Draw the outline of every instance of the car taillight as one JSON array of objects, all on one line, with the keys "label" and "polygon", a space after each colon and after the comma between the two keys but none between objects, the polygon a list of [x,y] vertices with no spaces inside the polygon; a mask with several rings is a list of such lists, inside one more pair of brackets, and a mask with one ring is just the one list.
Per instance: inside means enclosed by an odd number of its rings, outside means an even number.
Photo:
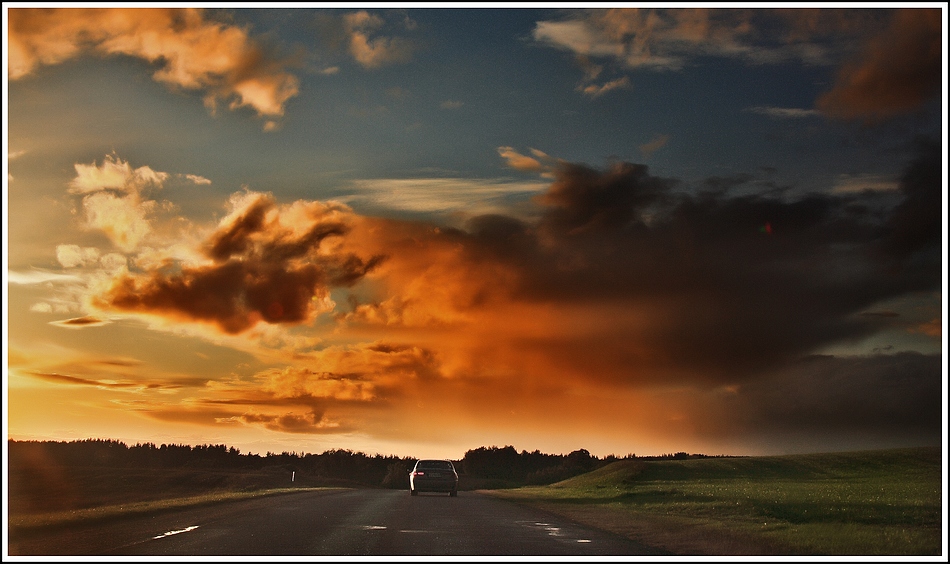
[{"label": "car taillight", "polygon": [[414,474],[412,475],[417,476],[424,476],[424,472],[420,471],[416,471],[412,473]]}]

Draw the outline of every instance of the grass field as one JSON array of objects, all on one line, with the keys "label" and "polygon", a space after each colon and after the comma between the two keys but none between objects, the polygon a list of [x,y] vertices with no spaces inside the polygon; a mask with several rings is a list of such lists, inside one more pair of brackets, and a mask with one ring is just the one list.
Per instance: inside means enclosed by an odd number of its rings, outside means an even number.
[{"label": "grass field", "polygon": [[921,556],[942,554],[942,454],[939,447],[882,451],[762,457],[650,461],[626,460],[553,485],[493,491],[493,495],[527,503],[685,555],[752,555]]}]

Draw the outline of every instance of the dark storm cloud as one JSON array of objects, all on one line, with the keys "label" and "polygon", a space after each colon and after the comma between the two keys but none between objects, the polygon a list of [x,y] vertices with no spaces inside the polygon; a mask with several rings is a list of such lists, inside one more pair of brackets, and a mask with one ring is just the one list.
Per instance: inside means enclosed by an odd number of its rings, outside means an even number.
[{"label": "dark storm cloud", "polygon": [[[386,375],[441,377],[453,370],[473,376],[480,370],[518,371],[523,362],[550,363],[567,376],[626,386],[679,381],[715,385],[742,382],[829,345],[852,342],[895,326],[893,318],[873,314],[886,299],[938,289],[941,282],[939,144],[922,142],[902,179],[896,206],[880,193],[817,193],[791,200],[771,193],[746,193],[757,181],[751,174],[709,179],[690,191],[677,179],[653,176],[645,165],[615,162],[603,170],[577,163],[560,163],[549,190],[535,199],[539,212],[532,222],[496,214],[471,218],[465,229],[439,228],[418,222],[356,216],[350,209],[313,201],[278,206],[268,195],[234,196],[235,209],[202,246],[212,263],[120,276],[98,302],[108,307],[213,324],[226,333],[240,333],[260,322],[297,325],[314,319],[333,287],[356,285],[372,271],[372,303],[353,297],[350,313],[335,312],[340,325],[358,325],[378,343],[393,339],[405,345],[375,345],[358,350],[335,347],[296,354],[296,360],[313,359],[313,373],[364,374],[376,385],[319,386],[310,373],[286,374],[285,386],[333,397],[390,397],[398,392]],[[411,328],[439,329],[427,342],[415,342]],[[510,317],[538,313],[539,319]],[[531,378],[551,373],[545,367]]]},{"label": "dark storm cloud", "polygon": [[943,206],[941,190],[935,188],[941,185],[941,166],[944,154],[939,143],[928,139],[920,139],[918,143],[919,156],[906,170],[902,176],[899,187],[905,199],[895,210],[889,221],[891,250],[900,255],[905,255],[930,250],[941,243]]},{"label": "dark storm cloud", "polygon": [[741,387],[719,404],[723,412],[709,420],[707,429],[716,434],[732,425],[766,434],[806,430],[816,436],[839,434],[872,436],[883,432],[936,442],[940,440],[942,392],[940,379],[941,359],[939,355],[923,355],[916,353],[899,353],[892,355],[841,358],[822,356],[804,358],[782,369]]},{"label": "dark storm cloud", "polygon": [[250,236],[261,231],[264,227],[264,219],[266,212],[274,207],[274,203],[272,199],[262,195],[250,205],[248,209],[228,227],[220,230],[213,235],[209,243],[208,255],[217,260],[225,260],[234,254],[239,254],[245,252],[250,244]]},{"label": "dark storm cloud", "polygon": [[362,258],[352,254],[323,252],[320,247],[327,238],[343,236],[348,229],[332,210],[318,203],[306,211],[306,225],[285,225],[281,223],[281,211],[270,196],[258,195],[250,200],[244,209],[209,237],[204,250],[215,262],[209,265],[185,266],[138,275],[129,274],[114,280],[111,289],[97,299],[100,306],[127,311],[158,313],[182,319],[212,323],[224,332],[233,334],[245,331],[261,321],[273,324],[294,324],[306,321],[314,314],[313,300],[327,297],[331,286],[352,286],[383,260],[382,256]]},{"label": "dark storm cloud", "polygon": [[[921,155],[908,167],[901,184],[904,200],[884,222],[861,199],[876,196],[815,194],[793,201],[756,195],[730,196],[727,189],[696,194],[673,193],[677,181],[651,176],[645,166],[618,162],[603,172],[579,164],[562,165],[549,192],[537,198],[545,210],[536,226],[497,216],[477,218],[470,223],[468,251],[475,261],[490,256],[519,270],[517,294],[522,299],[566,303],[614,303],[619,309],[646,306],[657,310],[646,331],[625,334],[622,325],[603,324],[603,330],[586,336],[524,341],[525,350],[542,350],[581,371],[612,379],[640,379],[646,374],[683,373],[714,382],[735,381],[830,344],[865,337],[885,327],[890,320],[862,314],[878,302],[911,292],[936,290],[940,284],[940,163],[934,143],[921,143]],[[735,185],[748,179],[714,180],[713,185]]]},{"label": "dark storm cloud", "polygon": [[225,333],[240,333],[262,320],[271,323],[293,323],[305,320],[310,311],[310,299],[325,292],[326,277],[324,270],[314,265],[305,265],[290,271],[279,264],[260,264],[232,261],[224,264],[205,268],[186,268],[175,274],[156,273],[147,278],[127,277],[115,283],[106,299],[109,306],[122,310],[162,313],[187,319],[214,323]]},{"label": "dark storm cloud", "polygon": [[556,180],[544,194],[536,200],[547,209],[540,226],[543,231],[569,236],[592,232],[605,232],[622,228],[629,229],[632,222],[642,221],[642,212],[669,192],[670,182],[650,175],[645,165],[618,163],[603,172],[578,164],[564,163],[557,172]]},{"label": "dark storm cloud", "polygon": [[942,55],[941,9],[907,9],[894,11],[888,28],[871,39],[860,56],[840,69],[834,87],[818,99],[816,107],[834,117],[874,121],[915,110],[940,93],[942,71],[945,67]]}]

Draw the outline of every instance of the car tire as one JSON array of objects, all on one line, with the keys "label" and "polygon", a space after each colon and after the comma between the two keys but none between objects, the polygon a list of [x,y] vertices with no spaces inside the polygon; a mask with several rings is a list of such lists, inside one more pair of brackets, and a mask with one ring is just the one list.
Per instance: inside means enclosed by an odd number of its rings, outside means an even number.
[{"label": "car tire", "polygon": [[410,495],[413,496],[417,496],[418,494],[417,490],[411,489],[410,490]]},{"label": "car tire", "polygon": [[458,493],[457,490],[454,490],[449,493],[450,497],[457,497]]}]

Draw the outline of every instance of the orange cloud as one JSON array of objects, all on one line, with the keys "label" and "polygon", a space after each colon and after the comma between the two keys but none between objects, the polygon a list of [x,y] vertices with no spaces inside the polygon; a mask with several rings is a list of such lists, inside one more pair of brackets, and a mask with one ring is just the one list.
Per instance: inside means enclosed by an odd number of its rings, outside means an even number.
[{"label": "orange cloud", "polygon": [[205,103],[213,109],[219,100],[227,100],[231,109],[250,106],[261,116],[282,116],[285,102],[298,93],[298,79],[285,70],[287,63],[276,59],[249,37],[247,30],[205,18],[209,11],[188,8],[62,9],[15,8],[8,11],[9,25],[9,78],[14,81],[32,74],[39,66],[57,64],[90,51],[108,55],[130,55],[161,65],[152,77],[157,81],[179,88],[206,91]]},{"label": "orange cloud", "polygon": [[[323,352],[295,351],[294,369],[282,376],[285,388],[294,380],[319,381],[318,374],[359,375],[359,379],[320,383],[324,395],[376,396],[385,375],[399,374],[392,353],[369,348],[339,349],[332,342],[385,342],[431,352],[425,363],[414,361],[404,374],[449,378],[483,374],[559,374],[570,379],[633,384],[656,383],[670,378],[685,381],[738,381],[776,363],[834,341],[864,336],[880,328],[881,320],[857,314],[900,291],[900,287],[863,287],[874,275],[850,278],[848,291],[841,290],[840,260],[833,249],[846,245],[864,250],[848,254],[862,272],[890,271],[889,261],[929,249],[936,239],[930,227],[934,213],[927,197],[939,191],[939,176],[914,173],[902,184],[907,201],[895,210],[896,222],[879,226],[891,239],[867,239],[874,218],[841,211],[861,194],[834,194],[789,203],[762,197],[730,197],[725,193],[690,196],[672,191],[678,181],[652,176],[646,166],[619,162],[604,170],[562,162],[549,189],[535,199],[541,214],[530,221],[499,215],[473,217],[462,230],[423,223],[359,216],[340,204],[300,201],[283,206],[264,193],[244,192],[231,197],[231,211],[200,244],[203,261],[173,261],[150,271],[118,272],[93,303],[105,312],[140,313],[208,324],[227,334],[242,334],[260,324],[277,328],[313,326],[323,313],[320,335],[332,341]],[[349,310],[330,299],[331,292],[349,290]],[[767,221],[781,237],[760,238],[759,228]],[[929,172],[933,164],[929,156],[915,165]],[[906,263],[906,269],[928,268],[925,261]],[[298,371],[300,359],[308,359],[307,371]]]},{"label": "orange cloud", "polygon": [[371,36],[384,26],[384,21],[380,16],[363,11],[343,15],[343,25],[345,30],[349,35],[349,49],[351,54],[358,63],[365,68],[373,69],[390,64],[407,62],[411,57],[415,47],[411,41],[400,37]]},{"label": "orange cloud", "polygon": [[870,41],[859,59],[841,68],[834,87],[817,100],[816,107],[832,117],[851,119],[861,118],[874,121],[915,110],[939,93],[943,67],[942,54],[941,11],[937,9],[908,9],[895,11],[889,27]]},{"label": "orange cloud", "polygon": [[942,324],[940,318],[935,318],[927,322],[921,324],[911,329],[911,332],[920,333],[933,337],[940,337],[942,334]]},{"label": "orange cloud", "polygon": [[618,89],[628,89],[630,86],[629,77],[622,77],[617,79],[609,81],[599,85],[595,84],[590,84],[578,87],[578,90],[584,94],[593,98],[597,98],[610,91]]},{"label": "orange cloud", "polygon": [[656,137],[647,143],[643,144],[638,147],[645,156],[649,156],[659,149],[665,146],[671,137],[666,134],[656,136]]},{"label": "orange cloud", "polygon": [[179,381],[174,382],[144,381],[126,378],[121,379],[103,378],[86,378],[55,373],[31,372],[31,376],[45,381],[62,384],[86,386],[119,391],[141,392],[146,390],[159,391],[179,390],[188,387],[199,387],[204,385],[205,381],[199,380],[187,382]]},{"label": "orange cloud", "polygon": [[[763,382],[780,383],[789,393],[808,394],[777,368],[829,345],[862,339],[893,324],[891,317],[861,314],[904,293],[931,290],[940,283],[939,206],[932,204],[941,193],[939,144],[925,145],[900,182],[901,202],[886,219],[859,204],[875,194],[856,192],[814,195],[796,201],[713,189],[697,194],[677,189],[679,180],[654,176],[645,165],[617,162],[603,169],[563,161],[552,169],[556,179],[532,201],[537,210],[526,220],[499,214],[477,215],[456,229],[423,222],[362,216],[340,203],[301,200],[282,205],[269,194],[247,191],[232,195],[222,221],[177,243],[189,249],[160,260],[131,260],[129,268],[107,273],[109,284],[93,287],[97,318],[144,315],[176,322],[175,331],[199,325],[208,339],[258,338],[248,349],[262,362],[249,379],[214,383],[214,399],[198,396],[176,404],[155,402],[140,413],[149,417],[324,435],[358,429],[377,437],[448,439],[452,428],[428,429],[416,426],[434,411],[462,425],[490,416],[536,431],[570,432],[571,422],[551,419],[557,409],[609,423],[608,416],[661,434],[670,428],[687,435],[710,414],[721,414],[724,422],[716,428],[723,436],[761,423],[765,413],[750,407],[722,415],[723,398],[742,397],[778,402]],[[890,366],[914,366],[908,401],[928,405],[932,358],[917,355]],[[836,368],[826,363],[796,366],[839,397],[840,389],[821,379]],[[95,254],[77,246],[62,249],[65,263],[92,264]],[[800,413],[783,412],[784,423],[771,425],[775,430],[801,423]],[[868,392],[861,417],[888,398]],[[924,424],[908,410],[892,406],[908,425]],[[854,384],[863,368],[856,362],[844,387]],[[842,423],[830,410],[821,412],[830,425]],[[770,237],[759,232],[766,222],[775,228]],[[547,155],[534,150],[529,157],[541,162]]]},{"label": "orange cloud", "polygon": [[520,154],[511,147],[498,147],[498,154],[506,160],[508,166],[517,170],[528,171],[541,171],[541,164],[537,159]]},{"label": "orange cloud", "polygon": [[69,328],[76,328],[92,326],[100,326],[108,324],[110,321],[91,316],[82,316],[84,317],[70,319],[52,323],[52,324]]},{"label": "orange cloud", "polygon": [[261,322],[294,324],[312,320],[329,298],[329,286],[351,286],[384,259],[380,255],[364,259],[352,254],[335,252],[332,241],[323,242],[346,233],[350,213],[342,207],[315,202],[278,206],[269,195],[246,193],[232,200],[234,208],[210,237],[203,249],[211,263],[165,265],[156,271],[139,273],[124,272],[114,279],[108,289],[95,299],[95,303],[99,308],[133,312],[156,313],[179,319],[211,323],[230,335],[242,332]]}]

